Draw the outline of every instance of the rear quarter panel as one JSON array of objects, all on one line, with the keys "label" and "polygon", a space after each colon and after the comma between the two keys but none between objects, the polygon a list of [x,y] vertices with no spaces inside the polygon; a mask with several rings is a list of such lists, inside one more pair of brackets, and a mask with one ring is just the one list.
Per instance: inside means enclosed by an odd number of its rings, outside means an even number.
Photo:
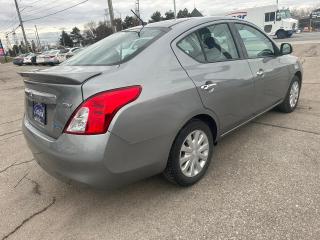
[{"label": "rear quarter panel", "polygon": [[164,36],[154,43],[130,61],[118,66],[118,70],[107,74],[103,74],[95,78],[90,80],[83,85],[83,94],[85,99],[98,92],[118,88],[135,85],[142,85],[142,90],[141,94],[137,100],[122,108],[116,115],[109,128],[111,132],[131,143],[139,142],[166,135],[169,136],[175,136],[184,122],[189,117],[200,112],[204,111],[201,101],[193,83],[181,67],[170,47],[169,40]]}]

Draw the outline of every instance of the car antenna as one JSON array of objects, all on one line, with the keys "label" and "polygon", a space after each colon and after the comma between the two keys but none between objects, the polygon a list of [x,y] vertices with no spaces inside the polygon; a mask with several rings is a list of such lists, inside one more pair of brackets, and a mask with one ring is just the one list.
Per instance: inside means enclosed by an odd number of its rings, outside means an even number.
[{"label": "car antenna", "polygon": [[140,33],[144,27],[145,25],[143,20],[131,9],[131,11],[140,21],[142,25],[142,27],[138,33],[139,38],[140,37]]}]

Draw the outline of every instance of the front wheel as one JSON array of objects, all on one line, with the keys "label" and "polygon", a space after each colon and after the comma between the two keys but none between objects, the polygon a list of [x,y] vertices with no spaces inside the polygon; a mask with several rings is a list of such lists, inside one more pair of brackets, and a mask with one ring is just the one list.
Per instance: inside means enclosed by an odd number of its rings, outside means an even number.
[{"label": "front wheel", "polygon": [[181,129],[174,142],[171,149],[168,161],[167,166],[164,172],[164,175],[168,180],[181,186],[188,186],[192,185],[201,179],[204,175],[208,167],[212,157],[213,149],[213,139],[211,131],[207,124],[200,120],[195,119],[191,121]]},{"label": "front wheel", "polygon": [[286,113],[290,113],[294,111],[298,104],[300,93],[301,86],[301,82],[299,78],[296,76],[293,78],[288,91],[284,100],[278,107],[278,109],[282,112]]}]

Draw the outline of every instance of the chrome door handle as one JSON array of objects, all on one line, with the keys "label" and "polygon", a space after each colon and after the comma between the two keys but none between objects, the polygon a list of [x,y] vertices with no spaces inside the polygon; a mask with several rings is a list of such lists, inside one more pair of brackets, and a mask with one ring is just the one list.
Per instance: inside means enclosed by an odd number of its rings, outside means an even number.
[{"label": "chrome door handle", "polygon": [[258,77],[263,77],[264,75],[264,71],[262,69],[258,69],[260,70],[256,73]]},{"label": "chrome door handle", "polygon": [[218,84],[214,83],[207,83],[203,85],[200,87],[200,88],[205,91],[208,91],[210,93],[214,91],[214,87]]}]

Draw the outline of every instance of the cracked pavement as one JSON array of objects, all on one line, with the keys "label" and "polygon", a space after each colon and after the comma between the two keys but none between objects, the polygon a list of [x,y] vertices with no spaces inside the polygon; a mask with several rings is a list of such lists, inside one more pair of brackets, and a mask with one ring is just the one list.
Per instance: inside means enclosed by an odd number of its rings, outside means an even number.
[{"label": "cracked pavement", "polygon": [[213,161],[204,179],[193,187],[181,188],[174,186],[157,176],[138,182],[126,187],[110,192],[101,191],[63,183],[51,177],[40,168],[33,159],[21,132],[21,123],[24,106],[24,92],[22,79],[15,73],[34,67],[17,67],[10,64],[0,65],[0,213],[0,239],[131,239],[275,239],[317,239],[320,235],[320,67],[320,43],[294,44],[295,54],[303,60],[305,74],[299,106],[293,114],[283,114],[275,111],[271,111],[224,138],[215,149]]}]

